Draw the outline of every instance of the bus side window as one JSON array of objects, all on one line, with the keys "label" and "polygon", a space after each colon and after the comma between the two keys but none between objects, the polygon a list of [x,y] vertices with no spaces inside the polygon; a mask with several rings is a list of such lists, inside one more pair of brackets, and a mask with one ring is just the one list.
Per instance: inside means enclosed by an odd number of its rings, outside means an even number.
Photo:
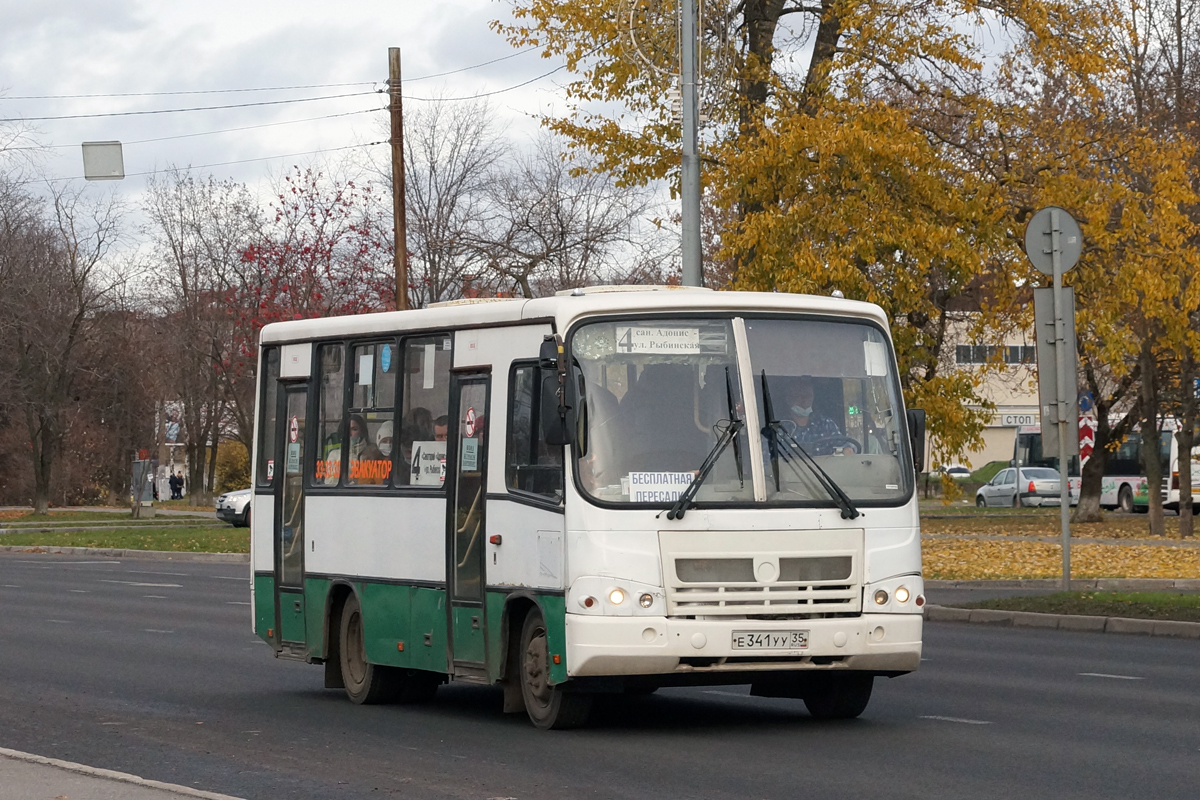
[{"label": "bus side window", "polygon": [[312,480],[314,485],[337,486],[341,475],[343,433],[343,421],[345,401],[345,372],[344,345],[340,343],[321,345],[318,352],[318,365],[317,426],[318,440]]},{"label": "bus side window", "polygon": [[540,408],[541,393],[539,389],[541,370],[534,363],[514,366],[510,382],[508,437],[506,452],[506,482],[509,489],[545,497],[557,503],[562,501],[564,477],[562,447],[549,446],[542,439]]},{"label": "bus side window", "polygon": [[263,358],[262,400],[260,405],[261,413],[259,432],[258,462],[256,466],[256,479],[259,486],[270,486],[273,482],[276,456],[278,381],[280,373],[280,351],[278,347],[273,347],[265,351]]},{"label": "bus side window", "polygon": [[347,466],[346,485],[361,486],[384,486],[392,484],[394,457],[394,413],[396,377],[399,361],[394,342],[387,341],[353,346],[351,398],[347,422]]},{"label": "bus side window", "polygon": [[444,466],[448,425],[450,371],[453,353],[450,334],[436,334],[403,340],[404,369],[400,376],[402,410],[399,422],[399,459],[395,484],[443,488],[445,478]]}]

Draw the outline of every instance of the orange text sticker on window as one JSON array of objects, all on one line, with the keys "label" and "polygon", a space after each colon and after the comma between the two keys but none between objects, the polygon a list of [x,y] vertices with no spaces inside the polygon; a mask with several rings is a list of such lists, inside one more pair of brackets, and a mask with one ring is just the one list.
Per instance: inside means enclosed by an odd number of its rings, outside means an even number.
[{"label": "orange text sticker on window", "polygon": [[356,481],[372,481],[383,482],[391,475],[392,463],[388,460],[358,460],[350,462],[350,479]]}]

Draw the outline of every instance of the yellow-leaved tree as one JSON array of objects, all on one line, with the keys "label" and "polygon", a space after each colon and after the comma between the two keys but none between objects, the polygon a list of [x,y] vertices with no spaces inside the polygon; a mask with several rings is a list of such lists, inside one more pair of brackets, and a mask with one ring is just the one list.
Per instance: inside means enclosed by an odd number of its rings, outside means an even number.
[{"label": "yellow-leaved tree", "polygon": [[[1015,105],[1026,94],[1006,66],[1015,62],[1039,75],[1046,64],[1075,89],[1096,97],[1113,62],[1112,7],[1050,0],[872,0],[708,0],[702,3],[702,112],[707,119],[702,139],[706,201],[717,209],[721,260],[733,265],[732,288],[827,293],[832,290],[882,305],[891,316],[907,403],[929,410],[934,461],[949,462],[977,443],[992,410],[979,391],[982,375],[953,369],[951,330],[967,328],[975,341],[1001,341],[1010,327],[1028,325],[1028,271],[1020,249],[1026,214],[1012,183],[1013,161],[1038,150],[1009,136],[1032,130],[1041,108]],[[545,56],[563,57],[575,77],[567,84],[569,113],[543,122],[598,158],[594,163],[624,183],[678,180],[680,128],[672,114],[678,5],[662,0],[511,0],[515,24],[495,25],[514,46],[539,46]]]}]

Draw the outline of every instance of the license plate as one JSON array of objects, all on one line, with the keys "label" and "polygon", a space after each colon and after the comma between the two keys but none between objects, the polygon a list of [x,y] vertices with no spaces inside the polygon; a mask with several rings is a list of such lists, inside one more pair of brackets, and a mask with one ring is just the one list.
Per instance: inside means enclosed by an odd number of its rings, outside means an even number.
[{"label": "license plate", "polygon": [[739,650],[755,650],[802,649],[807,648],[808,643],[809,631],[805,630],[793,630],[789,631],[732,631],[732,649]]}]

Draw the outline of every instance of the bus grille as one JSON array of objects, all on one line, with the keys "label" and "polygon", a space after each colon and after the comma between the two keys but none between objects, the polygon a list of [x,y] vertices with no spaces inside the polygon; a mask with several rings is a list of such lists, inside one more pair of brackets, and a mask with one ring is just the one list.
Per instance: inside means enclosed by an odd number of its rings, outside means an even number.
[{"label": "bus grille", "polygon": [[693,617],[731,617],[780,619],[854,615],[862,613],[861,563],[862,531],[783,532],[779,531],[729,534],[709,531],[691,536],[660,532],[667,586],[667,615]]}]

